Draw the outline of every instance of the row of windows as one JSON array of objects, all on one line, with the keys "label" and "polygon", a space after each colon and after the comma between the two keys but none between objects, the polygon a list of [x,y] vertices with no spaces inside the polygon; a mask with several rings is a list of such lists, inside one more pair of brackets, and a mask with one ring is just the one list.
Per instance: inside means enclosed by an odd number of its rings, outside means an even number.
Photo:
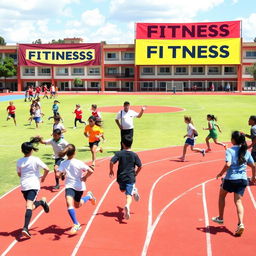
[{"label": "row of windows", "polygon": [[[119,53],[117,52],[109,52],[105,53],[105,60],[119,60]],[[121,59],[124,60],[134,60],[135,58],[135,53],[133,52],[122,52],[121,55]]]}]

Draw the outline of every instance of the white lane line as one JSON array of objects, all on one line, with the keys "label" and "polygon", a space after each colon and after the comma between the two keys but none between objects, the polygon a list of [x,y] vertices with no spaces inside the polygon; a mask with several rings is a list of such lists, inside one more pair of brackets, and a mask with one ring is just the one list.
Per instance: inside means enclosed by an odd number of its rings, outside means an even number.
[{"label": "white lane line", "polygon": [[247,187],[250,197],[251,200],[255,209],[256,209],[256,202],[250,187],[249,184]]},{"label": "white lane line", "polygon": [[[8,255],[7,254],[15,245],[18,241],[15,239],[8,247],[3,253],[2,256]],[[65,187],[63,188],[48,202],[49,206],[55,201],[58,197],[65,189]],[[41,210],[39,213],[33,220],[29,225],[29,228],[35,223],[44,212],[44,210]]]},{"label": "white lane line", "polygon": [[21,186],[19,185],[15,187],[1,196],[0,199],[0,200],[15,190]]},{"label": "white lane line", "polygon": [[164,207],[156,218],[153,224],[151,225],[150,230],[148,230],[146,238],[143,249],[141,255],[142,256],[146,256],[147,254],[148,247],[151,241],[151,239],[156,227],[158,224],[162,216],[165,212],[172,204],[185,195],[189,192],[201,186],[202,186],[203,183],[207,183],[211,181],[215,180],[215,178],[212,178],[191,188],[180,194],[171,201]]},{"label": "white lane line", "polygon": [[209,218],[207,204],[205,188],[205,184],[207,183],[203,183],[202,186],[202,197],[204,212],[205,225],[206,231],[206,240],[207,252],[207,256],[212,256],[212,250],[211,241],[209,225]]}]

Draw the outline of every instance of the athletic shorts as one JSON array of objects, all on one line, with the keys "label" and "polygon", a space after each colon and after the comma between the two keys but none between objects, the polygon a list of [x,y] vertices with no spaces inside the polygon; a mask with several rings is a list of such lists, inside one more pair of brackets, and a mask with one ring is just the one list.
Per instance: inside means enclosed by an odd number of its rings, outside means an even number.
[{"label": "athletic shorts", "polygon": [[60,116],[59,112],[57,111],[53,111],[53,113],[54,117],[59,116]]},{"label": "athletic shorts", "polygon": [[194,146],[195,140],[190,138],[187,138],[185,142],[185,144],[187,144],[193,146]]},{"label": "athletic shorts", "polygon": [[94,145],[98,146],[100,141],[95,141],[93,142],[89,142],[89,146],[91,149]]},{"label": "athletic shorts", "polygon": [[36,123],[40,123],[41,122],[41,118],[39,117],[35,117],[32,119],[34,119]]},{"label": "athletic shorts", "polygon": [[254,161],[255,163],[256,161],[256,152],[254,151],[252,151],[251,154]]},{"label": "athletic shorts", "polygon": [[119,187],[122,192],[123,192],[124,190],[126,195],[130,195],[132,196],[133,189],[135,185],[135,183],[131,184],[128,184],[124,182],[118,182],[119,186]]},{"label": "athletic shorts", "polygon": [[208,136],[206,137],[209,137],[213,139],[217,139],[218,138],[218,134],[214,132],[210,132]]},{"label": "athletic shorts", "polygon": [[14,118],[15,118],[15,114],[8,114],[9,117]]},{"label": "athletic shorts", "polygon": [[222,186],[223,189],[231,193],[233,193],[232,192],[240,195],[243,196],[245,189],[248,184],[248,181],[243,179],[233,180],[228,180],[224,179],[224,180],[221,186]]},{"label": "athletic shorts", "polygon": [[35,201],[38,193],[38,190],[33,190],[33,189],[31,190],[21,191],[25,200]]},{"label": "athletic shorts", "polygon": [[79,202],[80,202],[81,198],[83,194],[83,191],[76,191],[75,189],[71,188],[66,188],[65,193],[66,198],[68,196],[72,197],[74,200],[74,201]]},{"label": "athletic shorts", "polygon": [[60,163],[65,160],[62,158],[56,158],[55,161],[55,165],[60,166]]}]

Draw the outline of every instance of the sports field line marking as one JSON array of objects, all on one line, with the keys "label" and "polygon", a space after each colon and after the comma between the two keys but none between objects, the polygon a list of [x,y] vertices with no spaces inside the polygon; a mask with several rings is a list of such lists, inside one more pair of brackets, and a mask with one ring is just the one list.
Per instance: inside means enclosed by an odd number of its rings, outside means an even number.
[{"label": "sports field line marking", "polygon": [[206,231],[206,240],[207,252],[207,256],[212,256],[212,250],[211,241],[209,225],[209,218],[207,206],[206,194],[205,189],[205,184],[207,183],[203,183],[202,186],[202,198],[204,211],[204,215]]},{"label": "sports field line marking", "polygon": [[19,185],[15,187],[1,196],[0,199],[0,200],[15,190],[21,186]]},{"label": "sports field line marking", "polygon": [[[3,256],[7,255],[7,254],[15,245],[18,241],[15,239],[8,247],[3,253],[1,256]],[[65,187],[61,189],[48,203],[49,207],[58,197],[65,189]],[[41,210],[38,214],[29,225],[29,228],[35,223],[44,212],[44,210]]]},{"label": "sports field line marking", "polygon": [[154,224],[156,221],[152,224],[152,219],[153,205],[152,207],[153,202],[153,198],[154,190],[158,182],[163,178],[168,175],[180,170],[181,169],[187,168],[193,166],[199,165],[201,164],[205,164],[218,161],[223,160],[222,157],[221,159],[217,159],[203,162],[190,164],[179,167],[160,176],[154,183],[150,191],[148,207],[148,218],[147,233],[143,249],[141,255],[144,256],[146,255],[148,247],[150,243],[151,239],[154,229]]},{"label": "sports field line marking", "polygon": [[256,209],[256,201],[255,200],[252,192],[250,186],[247,186],[247,187],[249,194],[251,200],[255,209]]},{"label": "sports field line marking", "polygon": [[201,186],[202,186],[202,184],[210,182],[216,179],[214,178],[212,178],[197,185],[187,190],[180,194],[172,200],[164,207],[156,218],[150,229],[147,233],[147,236],[144,245],[143,250],[141,254],[141,256],[146,256],[147,254],[147,250],[151,240],[153,234],[155,229],[159,222],[162,216],[169,207],[179,199],[185,195],[189,192]]}]

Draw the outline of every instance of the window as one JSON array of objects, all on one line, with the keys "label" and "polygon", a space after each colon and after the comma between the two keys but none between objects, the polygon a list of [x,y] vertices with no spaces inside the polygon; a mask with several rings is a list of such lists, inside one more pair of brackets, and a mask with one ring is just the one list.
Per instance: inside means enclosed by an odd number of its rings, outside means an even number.
[{"label": "window", "polygon": [[116,88],[117,86],[117,82],[108,82],[107,84],[108,86],[106,87],[111,88]]},{"label": "window", "polygon": [[249,81],[245,81],[245,87],[255,87],[256,86],[256,82]]},{"label": "window", "polygon": [[165,90],[167,83],[165,82],[159,82],[159,86],[160,88],[164,88]]},{"label": "window", "polygon": [[100,68],[88,68],[88,75],[99,75],[100,73]]},{"label": "window", "polygon": [[224,74],[228,75],[229,74],[236,74],[236,68],[234,67],[224,67]]},{"label": "window", "polygon": [[84,68],[73,68],[72,71],[72,75],[84,75]]},{"label": "window", "polygon": [[143,88],[153,88],[153,82],[143,82],[142,84]]},{"label": "window", "polygon": [[213,67],[209,67],[208,70],[208,74],[211,75],[219,75],[220,73],[220,67],[214,66]]},{"label": "window", "polygon": [[183,75],[187,74],[187,68],[185,67],[175,67],[175,75]]},{"label": "window", "polygon": [[106,60],[117,60],[117,53],[113,52],[108,52],[110,53],[106,53]]},{"label": "window", "polygon": [[50,76],[51,74],[51,69],[49,68],[38,68],[38,75],[41,76]]},{"label": "window", "polygon": [[84,87],[83,83],[81,84],[74,84],[74,88],[83,88]]},{"label": "window", "polygon": [[56,75],[68,75],[68,68],[57,68],[56,71]]},{"label": "window", "polygon": [[99,82],[91,82],[90,85],[91,88],[99,88]]},{"label": "window", "polygon": [[134,58],[135,54],[132,52],[125,52],[123,55],[123,60],[134,60]]},{"label": "window", "polygon": [[157,74],[162,75],[170,75],[171,74],[171,70],[170,67],[160,67],[159,69],[159,73]]},{"label": "window", "polygon": [[256,51],[246,51],[246,58],[256,58]]},{"label": "window", "polygon": [[117,68],[113,67],[115,68],[110,67],[112,68],[107,68],[107,74],[111,75],[112,74],[117,74],[118,73],[117,70],[118,72]]},{"label": "window", "polygon": [[30,76],[34,76],[35,74],[35,68],[33,67],[28,67],[24,69],[24,75]]},{"label": "window", "polygon": [[191,74],[194,75],[204,75],[204,67],[192,67],[192,71]]},{"label": "window", "polygon": [[251,75],[251,69],[250,71],[251,67],[245,67],[245,74],[250,75]]},{"label": "window", "polygon": [[153,75],[154,73],[153,67],[143,67],[142,72],[143,75]]}]

